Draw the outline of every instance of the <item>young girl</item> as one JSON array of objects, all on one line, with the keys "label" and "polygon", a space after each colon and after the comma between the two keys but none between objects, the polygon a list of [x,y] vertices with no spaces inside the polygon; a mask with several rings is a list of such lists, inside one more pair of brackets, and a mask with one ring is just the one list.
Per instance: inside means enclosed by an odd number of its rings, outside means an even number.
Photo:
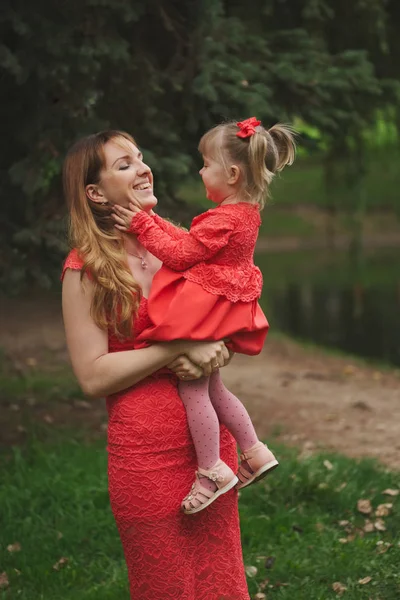
[{"label": "young girl", "polygon": [[[164,263],[154,278],[147,310],[152,323],[137,339],[139,345],[176,339],[209,340],[230,340],[227,344],[232,351],[252,355],[258,354],[262,349],[269,325],[258,303],[262,287],[262,274],[252,261],[261,220],[260,216],[271,181],[275,173],[294,161],[295,145],[292,130],[280,124],[266,130],[254,116],[242,122],[224,123],[208,131],[201,139],[199,149],[204,159],[204,165],[200,172],[208,197],[216,206],[194,219],[189,232],[175,226],[152,213],[147,213],[130,203],[130,210],[116,205],[114,219],[119,230],[136,234],[140,243]],[[243,488],[260,479],[277,466],[278,462],[269,448],[259,440],[244,405],[223,385],[217,365],[215,370],[210,376],[193,381],[179,382],[179,392],[185,407],[198,461],[198,469],[192,488],[181,504],[186,515],[199,512],[233,487]],[[241,462],[237,475],[219,458],[219,425],[220,421],[231,431],[241,450]],[[146,268],[145,256],[141,267]]]}]

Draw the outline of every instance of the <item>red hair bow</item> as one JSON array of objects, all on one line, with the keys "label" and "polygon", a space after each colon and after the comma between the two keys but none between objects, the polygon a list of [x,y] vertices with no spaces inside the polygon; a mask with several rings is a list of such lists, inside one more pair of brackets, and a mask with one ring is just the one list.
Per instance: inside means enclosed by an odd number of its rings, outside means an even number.
[{"label": "red hair bow", "polygon": [[256,117],[251,117],[242,122],[238,122],[237,125],[239,127],[240,131],[235,134],[239,137],[244,138],[251,137],[256,132],[255,128],[261,124],[261,121],[257,120]]}]

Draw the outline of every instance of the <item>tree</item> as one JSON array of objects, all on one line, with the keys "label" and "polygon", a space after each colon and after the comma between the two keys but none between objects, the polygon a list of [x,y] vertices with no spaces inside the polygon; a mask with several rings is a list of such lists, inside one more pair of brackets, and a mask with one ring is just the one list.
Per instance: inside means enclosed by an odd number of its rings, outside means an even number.
[{"label": "tree", "polygon": [[254,113],[268,125],[278,120],[290,121],[296,116],[319,128],[329,140],[345,139],[373,120],[376,108],[394,102],[398,91],[399,68],[391,66],[392,50],[398,52],[398,43],[390,18],[400,12],[396,3],[383,0],[359,0],[353,3],[342,0],[304,0],[294,3],[272,0],[256,0],[245,5],[240,0],[148,0],[66,0],[62,3],[40,0],[34,3],[7,3],[0,11],[0,65],[2,77],[0,100],[3,128],[0,189],[3,206],[1,215],[0,268],[14,267],[3,275],[15,287],[33,277],[49,283],[59,269],[60,257],[65,250],[62,215],[64,208],[60,186],[60,172],[64,153],[74,140],[87,133],[110,127],[124,129],[134,134],[156,174],[157,192],[169,210],[178,207],[174,199],[177,186],[196,164],[198,138],[207,128],[223,119],[248,117]]}]

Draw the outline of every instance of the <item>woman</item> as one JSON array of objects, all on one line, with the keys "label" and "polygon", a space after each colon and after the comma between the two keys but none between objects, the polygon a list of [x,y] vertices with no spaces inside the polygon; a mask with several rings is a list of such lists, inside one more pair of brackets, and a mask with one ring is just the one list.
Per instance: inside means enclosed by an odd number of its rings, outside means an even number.
[{"label": "woman", "polygon": [[[70,211],[71,239],[74,249],[66,259],[63,274],[63,311],[67,342],[74,371],[84,392],[94,398],[106,396],[109,416],[108,437],[108,469],[110,501],[122,542],[128,569],[132,600],[248,600],[241,550],[236,491],[232,490],[205,511],[189,517],[180,511],[180,499],[188,493],[196,466],[196,456],[187,424],[186,414],[177,390],[178,378],[195,379],[227,363],[230,355],[222,342],[192,342],[180,340],[133,350],[133,340],[148,324],[146,303],[153,275],[161,266],[159,261],[144,250],[134,236],[126,236],[116,231],[111,216],[113,204],[128,206],[133,200],[167,230],[170,225],[151,211],[158,201],[154,198],[152,174],[133,139],[124,132],[108,131],[81,140],[69,152],[64,165],[64,188]],[[236,472],[237,459],[235,442],[226,429],[221,426],[221,457]]]}]

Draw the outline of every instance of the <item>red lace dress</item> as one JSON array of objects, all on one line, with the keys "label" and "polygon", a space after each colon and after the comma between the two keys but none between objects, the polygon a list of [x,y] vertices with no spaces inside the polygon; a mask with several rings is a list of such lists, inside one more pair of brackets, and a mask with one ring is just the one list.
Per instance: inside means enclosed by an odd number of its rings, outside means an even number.
[{"label": "red lace dress", "polygon": [[257,301],[261,294],[262,278],[260,270],[254,265],[253,258],[255,246],[261,221],[258,206],[244,202],[214,208],[194,218],[189,232],[176,227],[156,215],[152,216],[142,211],[132,219],[130,230],[149,251],[164,263],[153,279],[148,308],[151,324],[137,337],[136,348],[153,341],[167,341],[175,339],[210,340],[229,339],[232,351],[252,355],[261,352],[269,325]]},{"label": "red lace dress", "polygon": [[[177,390],[177,378],[166,369],[162,369],[133,386],[107,398],[108,421],[108,473],[110,502],[122,542],[129,575],[131,600],[249,600],[242,557],[237,501],[237,492],[233,490],[225,494],[204,511],[189,517],[180,511],[181,500],[189,492],[197,464],[184,407]],[[109,352],[115,352],[134,349],[134,337],[149,326],[147,301],[143,298],[134,325],[134,336],[122,342],[109,334]],[[221,457],[233,470],[237,471],[237,457],[235,441],[225,427],[221,426]],[[80,270],[83,262],[73,250],[66,259],[63,272],[68,268]]]}]

